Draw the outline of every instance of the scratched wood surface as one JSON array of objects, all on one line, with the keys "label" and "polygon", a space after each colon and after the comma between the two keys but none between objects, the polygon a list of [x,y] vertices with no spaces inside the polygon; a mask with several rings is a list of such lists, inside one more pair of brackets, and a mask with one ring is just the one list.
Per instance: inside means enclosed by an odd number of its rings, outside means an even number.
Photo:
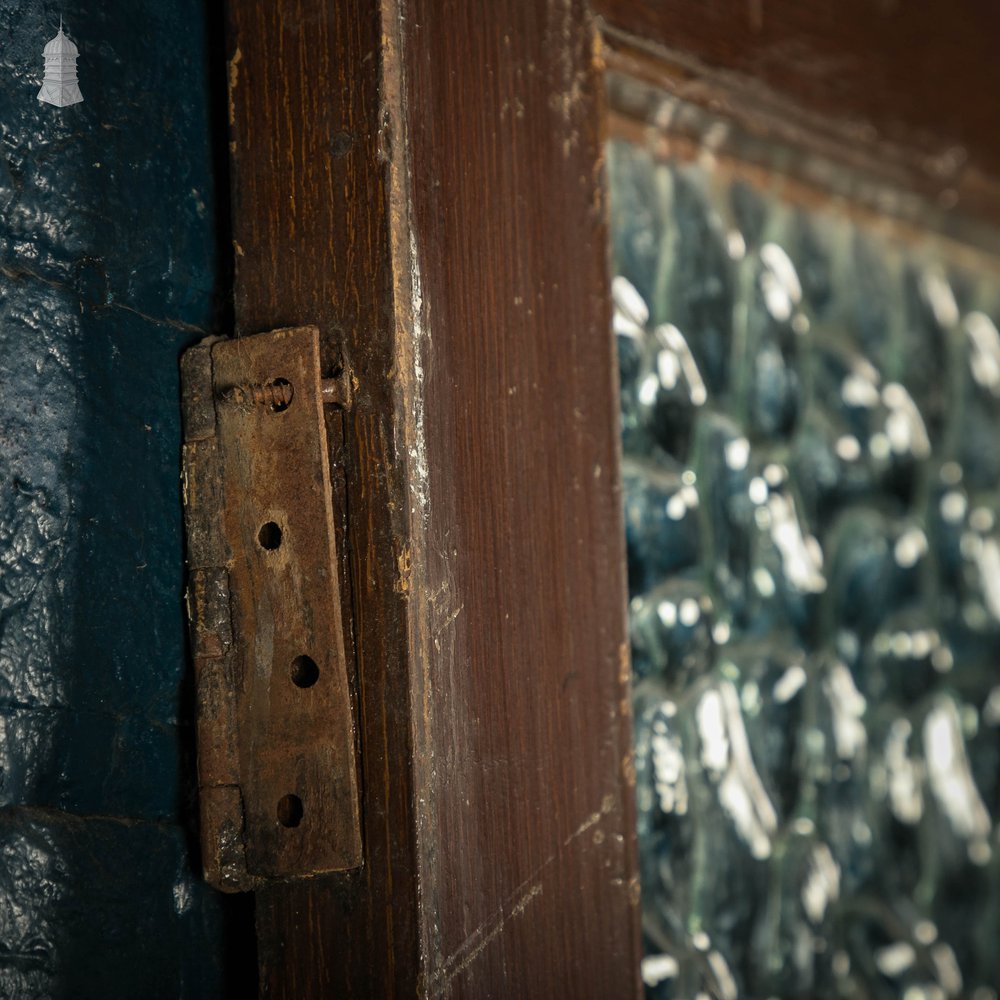
[{"label": "scratched wood surface", "polygon": [[913,169],[913,185],[935,193],[943,205],[1000,219],[1000,132],[995,125],[1000,88],[994,67],[1000,28],[1000,6],[991,0],[976,0],[956,5],[940,0],[915,4],[891,0],[740,0],[593,0],[593,7],[608,35],[624,39],[655,57],[679,62],[695,91],[706,81],[722,82],[727,90],[765,107],[773,100],[795,120],[844,144],[871,148],[883,159],[899,160]]},{"label": "scratched wood surface", "polygon": [[421,939],[429,997],[629,997],[638,994],[638,888],[635,875],[623,540],[618,483],[617,373],[610,328],[600,126],[601,75],[593,59],[595,36],[581,2],[407,0],[388,4],[387,104],[404,126],[393,150],[398,307],[414,348],[415,383],[405,431],[414,462],[409,588],[412,598],[413,695],[417,840],[424,922]]},{"label": "scratched wood surface", "polygon": [[276,6],[229,0],[237,324],[241,333],[304,322],[320,326],[327,366],[346,360],[357,375],[357,397],[333,465],[343,471],[350,573],[344,587],[354,610],[366,861],[361,874],[262,890],[257,905],[262,991],[271,996],[626,997],[637,993],[638,938],[624,612],[623,541],[618,495],[616,374],[609,325],[599,126],[600,81],[587,14],[580,3],[382,3],[307,0]]},{"label": "scratched wood surface", "polygon": [[[592,58],[594,35],[583,0],[467,4],[452,0],[297,0],[279,6],[229,0],[238,329],[243,333],[306,322],[320,326],[327,369],[346,361],[358,376],[354,413],[331,424],[332,456],[347,564],[343,591],[351,611],[362,767],[365,867],[353,876],[268,888],[257,899],[262,990],[270,996],[622,997],[635,994],[638,939],[622,602],[622,537],[617,492],[614,360],[609,336],[599,130],[601,80]],[[1000,172],[991,63],[1000,14],[987,5],[867,3],[594,0],[609,34],[752,93],[790,102],[836,135],[892,144],[949,197],[974,205]]]},{"label": "scratched wood surface", "polygon": [[261,994],[287,998],[416,996],[419,975],[404,597],[399,588],[405,486],[395,438],[395,391],[389,373],[394,365],[390,257],[378,86],[380,23],[377,4],[363,0],[293,0],[279,4],[229,0],[229,65],[237,330],[245,334],[277,327],[310,324],[319,326],[324,377],[346,362],[358,382],[353,411],[327,414],[341,550],[348,552],[341,588],[353,634],[348,635],[348,663],[355,663],[361,769],[364,868],[349,875],[271,887],[256,895]]}]

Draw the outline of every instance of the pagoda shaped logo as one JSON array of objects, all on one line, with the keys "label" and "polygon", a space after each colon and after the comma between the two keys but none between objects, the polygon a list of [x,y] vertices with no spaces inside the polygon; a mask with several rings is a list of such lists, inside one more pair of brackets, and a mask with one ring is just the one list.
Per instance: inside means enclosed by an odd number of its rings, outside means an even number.
[{"label": "pagoda shaped logo", "polygon": [[37,96],[38,100],[59,107],[64,107],[83,102],[83,98],[78,84],[76,64],[78,56],[78,48],[64,33],[61,18],[59,33],[44,46],[45,71],[42,86]]}]

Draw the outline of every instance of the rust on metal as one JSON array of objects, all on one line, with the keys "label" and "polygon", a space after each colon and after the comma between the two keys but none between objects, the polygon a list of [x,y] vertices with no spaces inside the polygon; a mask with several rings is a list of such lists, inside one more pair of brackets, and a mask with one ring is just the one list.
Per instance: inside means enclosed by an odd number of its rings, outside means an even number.
[{"label": "rust on metal", "polygon": [[207,881],[226,891],[249,890],[268,880],[298,878],[357,867],[362,859],[354,723],[343,632],[324,404],[350,406],[350,374],[321,378],[317,328],[301,326],[234,340],[215,340],[192,347],[181,360],[185,415],[184,492],[189,572],[187,602],[198,694],[198,743],[203,855]]}]

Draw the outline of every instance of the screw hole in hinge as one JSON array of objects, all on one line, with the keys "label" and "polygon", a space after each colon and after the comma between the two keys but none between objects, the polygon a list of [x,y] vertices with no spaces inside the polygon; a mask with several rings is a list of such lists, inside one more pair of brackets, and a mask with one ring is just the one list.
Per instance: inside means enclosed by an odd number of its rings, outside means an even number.
[{"label": "screw hole in hinge", "polygon": [[279,525],[276,522],[270,521],[264,524],[260,529],[258,535],[258,541],[261,547],[267,550],[276,550],[281,545],[283,532]]},{"label": "screw hole in hinge", "polygon": [[319,677],[319,667],[311,657],[302,654],[292,661],[291,677],[294,684],[300,688],[308,688],[314,685]]},{"label": "screw hole in hinge", "polygon": [[302,820],[304,813],[303,801],[295,794],[287,794],[279,800],[277,807],[277,817],[282,826],[289,828],[298,827]]}]

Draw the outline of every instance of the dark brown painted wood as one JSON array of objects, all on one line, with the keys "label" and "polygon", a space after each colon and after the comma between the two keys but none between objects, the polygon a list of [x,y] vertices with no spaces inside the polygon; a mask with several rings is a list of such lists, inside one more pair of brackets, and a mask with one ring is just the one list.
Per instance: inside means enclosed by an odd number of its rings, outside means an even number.
[{"label": "dark brown painted wood", "polygon": [[[321,330],[325,374],[347,361],[358,376],[355,410],[330,422],[344,548],[349,554],[344,591],[352,621],[363,801],[364,867],[353,875],[269,888],[258,895],[262,988],[270,996],[622,997],[636,994],[638,940],[613,349],[609,335],[600,123],[602,84],[596,35],[584,1],[302,0],[276,5],[230,0],[237,326],[241,333],[314,322]],[[943,196],[972,206],[1000,175],[991,58],[1000,16],[983,3],[956,13],[942,4],[864,3],[595,0],[616,51],[646,52],[688,82],[805,116],[815,133],[889,151]]]},{"label": "dark brown painted wood", "polygon": [[343,585],[346,622],[352,621],[357,685],[365,866],[352,874],[269,888],[256,894],[262,994],[277,998],[416,996],[418,974],[417,895],[411,789],[406,611],[398,571],[406,534],[404,466],[399,460],[395,429],[394,342],[391,265],[379,85],[381,23],[377,4],[360,0],[290,0],[281,4],[228,0],[234,237],[236,261],[235,313],[238,332],[247,334],[284,326],[314,324],[320,329],[323,375],[348,362],[358,383],[350,414],[327,413],[334,475],[340,484],[336,510],[348,511],[338,541],[349,554]]},{"label": "dark brown painted wood", "polygon": [[678,67],[695,85],[708,79],[765,105],[775,99],[794,116],[810,114],[814,126],[835,136],[840,143],[878,148],[879,155],[906,159],[940,192],[943,202],[976,211],[985,203],[994,217],[1000,218],[995,185],[1000,178],[1000,132],[994,127],[1000,88],[994,68],[997,40],[1000,36],[1000,6],[987,0],[956,5],[940,0],[915,4],[892,0],[843,0],[833,4],[818,0],[699,0],[592,0],[607,33]]},{"label": "dark brown painted wood", "polygon": [[257,904],[262,990],[269,996],[625,997],[638,994],[638,888],[635,871],[623,543],[618,482],[616,370],[609,324],[600,127],[601,80],[592,25],[580,2],[464,4],[303,0],[278,6],[230,0],[237,326],[240,333],[307,323],[319,326],[327,370],[346,360],[357,375],[357,393],[333,467],[344,470],[350,603],[355,627],[365,866],[358,874],[262,889]]},{"label": "dark brown painted wood", "polygon": [[430,996],[624,998],[638,992],[638,887],[635,875],[623,540],[618,482],[617,377],[610,325],[600,134],[602,78],[594,57],[596,36],[581,2],[407,0],[389,5],[388,106],[402,123],[393,145],[397,273],[414,313],[402,325],[415,350],[407,446],[414,460],[409,588],[414,604],[412,620],[416,812],[426,992]]}]

